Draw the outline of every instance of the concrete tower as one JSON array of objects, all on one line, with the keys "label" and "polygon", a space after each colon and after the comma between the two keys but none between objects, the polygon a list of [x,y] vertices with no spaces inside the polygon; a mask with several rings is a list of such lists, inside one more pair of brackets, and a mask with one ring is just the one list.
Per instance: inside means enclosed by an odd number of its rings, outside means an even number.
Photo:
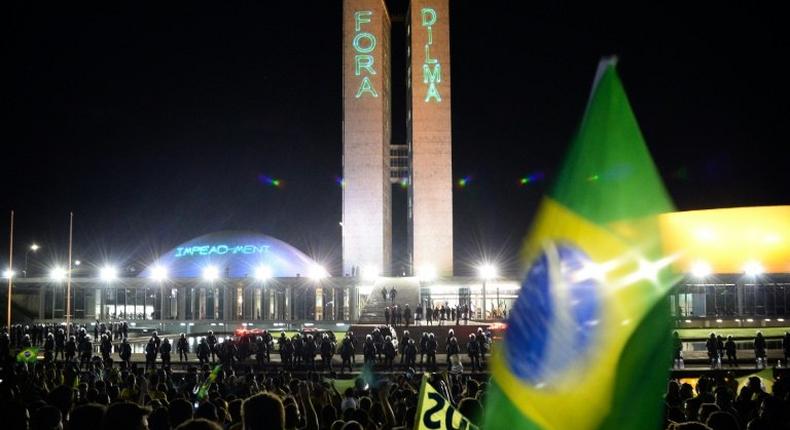
[{"label": "concrete tower", "polygon": [[342,227],[343,269],[345,274],[369,270],[389,275],[391,261],[392,239],[390,165],[391,116],[390,105],[390,19],[383,0],[344,0],[343,5],[343,211]]},{"label": "concrete tower", "polygon": [[409,221],[411,240],[412,260],[415,274],[419,275],[421,271],[435,271],[440,277],[453,275],[453,230],[452,185],[450,59],[449,20],[449,9],[448,0],[412,0],[406,19],[408,45],[407,98],[407,136],[411,159],[410,172]]}]

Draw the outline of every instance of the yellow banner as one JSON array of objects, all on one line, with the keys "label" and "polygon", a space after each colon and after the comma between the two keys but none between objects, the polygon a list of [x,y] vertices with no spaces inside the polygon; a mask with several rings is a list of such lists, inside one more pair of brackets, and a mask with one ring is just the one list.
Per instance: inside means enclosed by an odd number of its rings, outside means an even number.
[{"label": "yellow banner", "polygon": [[478,430],[478,427],[474,425],[454,408],[448,400],[444,398],[441,394],[428,383],[428,375],[424,374],[421,385],[420,394],[414,430]]}]

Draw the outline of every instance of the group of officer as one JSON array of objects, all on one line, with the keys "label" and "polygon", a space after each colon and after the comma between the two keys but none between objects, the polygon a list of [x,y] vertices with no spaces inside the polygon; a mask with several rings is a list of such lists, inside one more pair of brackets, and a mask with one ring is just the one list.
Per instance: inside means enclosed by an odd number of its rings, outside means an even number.
[{"label": "group of officer", "polygon": [[[399,340],[391,327],[386,326],[375,328],[371,334],[367,335],[363,344],[363,352],[364,362],[373,365],[379,364],[388,370],[393,370],[395,358],[399,353],[400,357],[399,364],[406,367],[417,367],[417,353],[420,357],[419,364],[420,369],[430,368],[436,370],[436,355],[439,348],[439,343],[434,334],[423,332],[418,341],[413,338],[408,330],[404,330]],[[489,348],[490,341],[482,329],[478,328],[477,333],[470,334],[464,347],[470,359],[473,371],[482,370],[482,365],[485,361],[485,355]],[[461,346],[455,334],[453,329],[449,329],[445,342],[446,363],[449,369],[454,357],[460,358]]]},{"label": "group of officer", "polygon": [[[276,341],[267,330],[253,336],[243,335],[235,339],[229,338],[221,343],[212,330],[204,337],[199,338],[194,351],[201,364],[220,362],[229,368],[253,355],[259,367],[270,364],[272,352],[279,352],[282,367],[294,369],[333,371],[333,356],[339,353],[342,359],[340,372],[353,371],[359,343],[350,329],[338,345],[333,332],[297,333],[289,338],[283,330]],[[399,339],[393,327],[386,325],[375,328],[371,334],[367,334],[360,349],[365,362],[393,371],[396,359],[399,355],[398,365],[407,367],[436,368],[436,355],[439,349],[439,342],[433,333],[422,332],[422,336],[413,338],[408,330],[404,330]],[[94,360],[94,349],[98,350],[101,356],[95,358],[105,364],[111,364],[113,351],[117,352],[121,362],[127,368],[131,365],[132,349],[127,337],[123,337],[120,343],[113,343],[114,334],[109,330],[100,332],[96,345],[84,326],[67,338],[62,328],[47,333],[43,342],[44,357],[46,361],[64,360],[73,361],[79,359],[80,367],[86,367]],[[168,338],[159,336],[155,330],[144,347],[145,369],[155,368],[159,358],[163,368],[170,368],[171,362],[172,344]],[[469,357],[473,371],[481,370],[490,341],[481,327],[476,334],[471,334],[463,347]],[[459,357],[463,348],[451,328],[443,342],[448,368],[454,356]],[[181,362],[189,362],[190,344],[185,334],[181,333],[174,346]],[[12,345],[8,333],[4,333],[0,339],[0,353],[7,357]],[[23,334],[16,346],[23,349],[35,346],[29,334]],[[316,363],[316,356],[320,356],[320,362]]]},{"label": "group of officer", "polygon": [[471,316],[472,310],[468,304],[452,306],[445,304],[441,306],[437,306],[433,308],[427,304],[424,309],[422,304],[418,304],[417,308],[412,312],[408,303],[402,309],[396,303],[391,306],[385,307],[384,312],[385,325],[399,326],[403,322],[407,328],[413,322],[417,325],[421,325],[422,320],[425,319],[425,325],[432,325],[435,320],[438,325],[442,325],[443,321],[454,321],[457,326],[462,319],[466,325]]},{"label": "group of officer", "polygon": [[[711,368],[717,368],[721,367],[722,362],[726,355],[726,364],[732,367],[738,367],[737,348],[736,343],[732,336],[727,336],[726,340],[720,335],[711,332],[705,343],[707,354]],[[761,331],[758,331],[752,342],[755,359],[757,367],[766,367],[767,351],[766,340]],[[673,340],[674,358],[676,362],[682,359],[682,342],[677,331],[673,332]],[[785,365],[790,365],[790,332],[786,332],[782,340],[782,347],[784,354]]]}]

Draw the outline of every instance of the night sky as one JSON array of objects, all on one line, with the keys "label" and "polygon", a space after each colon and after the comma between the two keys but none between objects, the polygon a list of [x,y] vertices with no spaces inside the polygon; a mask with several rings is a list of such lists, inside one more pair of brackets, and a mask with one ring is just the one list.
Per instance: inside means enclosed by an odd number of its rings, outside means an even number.
[{"label": "night sky", "polygon": [[[256,230],[287,241],[340,272],[341,166],[341,1],[242,3],[161,2],[123,7],[101,4],[66,8],[15,2],[2,13],[3,146],[0,167],[2,190],[1,257],[7,254],[9,211],[16,210],[16,260],[22,262],[28,245],[34,240],[44,248],[31,257],[31,267],[44,267],[57,260],[65,264],[69,210],[75,213],[75,256],[92,265],[141,263],[194,236],[225,229]],[[514,272],[518,267],[515,257],[538,202],[552,178],[583,113],[598,60],[603,55],[618,54],[618,69],[646,140],[673,199],[680,210],[789,203],[788,180],[790,120],[786,25],[776,9],[689,9],[684,5],[653,6],[647,9],[552,4],[451,1],[453,178],[470,177],[467,187],[454,190],[456,273],[464,274],[483,255],[496,256]],[[393,140],[405,142],[405,31],[402,22],[393,24]],[[388,2],[393,16],[404,15],[406,1]],[[521,187],[518,178],[541,173],[545,179]],[[273,187],[265,178],[280,179],[281,187]]]}]

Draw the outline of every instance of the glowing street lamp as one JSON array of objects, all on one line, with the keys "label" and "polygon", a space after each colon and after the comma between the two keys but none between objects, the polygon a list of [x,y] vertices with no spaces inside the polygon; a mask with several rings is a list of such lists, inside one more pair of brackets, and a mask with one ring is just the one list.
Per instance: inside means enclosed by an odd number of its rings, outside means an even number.
[{"label": "glowing street lamp", "polygon": [[254,275],[255,279],[262,282],[269,280],[272,276],[272,271],[270,267],[265,265],[262,265],[255,268]]},{"label": "glowing street lamp", "polygon": [[2,275],[3,279],[12,279],[15,275],[15,271],[14,271],[11,269],[7,269],[3,271]]},{"label": "glowing street lamp", "polygon": [[760,262],[756,261],[750,261],[744,265],[744,272],[747,276],[754,277],[764,274],[764,268]]},{"label": "glowing street lamp", "polygon": [[219,277],[219,270],[215,265],[210,265],[203,268],[202,272],[202,276],[204,280],[211,282],[217,280]]},{"label": "glowing street lamp", "polygon": [[26,277],[28,276],[28,257],[30,252],[34,252],[35,253],[39,248],[40,250],[40,246],[35,243],[34,243],[26,250],[25,255],[25,261],[24,265],[23,276]]},{"label": "glowing street lamp", "polygon": [[478,267],[478,272],[481,279],[488,280],[496,278],[498,274],[497,268],[491,264],[484,264]]},{"label": "glowing street lamp", "polygon": [[105,266],[100,269],[99,274],[99,278],[103,281],[107,282],[111,282],[115,280],[118,276],[118,272],[116,268],[112,266]]},{"label": "glowing street lamp", "polygon": [[307,275],[309,278],[317,282],[319,282],[324,279],[328,277],[329,275],[328,271],[322,266],[318,265],[314,265],[310,267]]},{"label": "glowing street lamp", "polygon": [[379,275],[379,271],[377,267],[372,265],[368,265],[370,266],[366,266],[362,267],[361,272],[361,276],[363,280],[375,280]]},{"label": "glowing street lamp", "polygon": [[479,275],[482,280],[482,295],[483,311],[482,316],[485,320],[487,303],[486,284],[487,280],[495,279],[498,275],[498,271],[496,267],[491,264],[486,263],[478,266],[478,271]]},{"label": "glowing street lamp", "polygon": [[437,272],[436,267],[430,264],[426,264],[419,267],[417,271],[417,277],[422,281],[427,282],[431,282],[437,278]]},{"label": "glowing street lamp", "polygon": [[55,267],[50,271],[49,278],[53,281],[57,282],[61,282],[66,279],[67,272],[64,268],[60,267]]},{"label": "glowing street lamp", "polygon": [[151,268],[151,277],[154,281],[161,282],[167,280],[168,276],[168,271],[166,267],[159,265],[157,265]]},{"label": "glowing street lamp", "polygon": [[698,261],[693,264],[691,268],[691,273],[695,278],[700,279],[710,276],[712,273],[712,269],[711,265],[706,262],[702,261]]}]

